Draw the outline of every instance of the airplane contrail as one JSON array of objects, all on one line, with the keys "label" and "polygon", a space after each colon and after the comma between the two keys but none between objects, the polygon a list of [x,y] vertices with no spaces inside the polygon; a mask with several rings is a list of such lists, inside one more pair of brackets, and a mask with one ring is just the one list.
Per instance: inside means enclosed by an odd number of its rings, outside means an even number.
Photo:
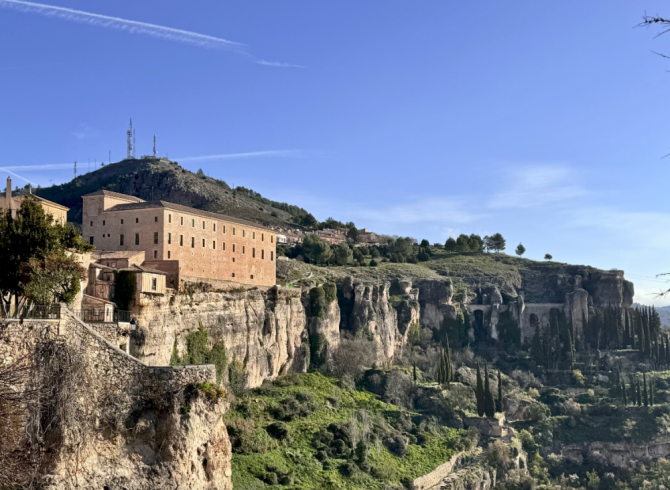
[{"label": "airplane contrail", "polygon": [[224,49],[247,54],[246,45],[221,38],[169,27],[98,14],[62,7],[19,0],[0,0],[0,6],[26,12],[36,13],[47,16],[58,17],[67,20],[85,23],[91,25],[112,28],[134,33],[143,34],[163,39],[190,44],[200,47],[214,49]]}]

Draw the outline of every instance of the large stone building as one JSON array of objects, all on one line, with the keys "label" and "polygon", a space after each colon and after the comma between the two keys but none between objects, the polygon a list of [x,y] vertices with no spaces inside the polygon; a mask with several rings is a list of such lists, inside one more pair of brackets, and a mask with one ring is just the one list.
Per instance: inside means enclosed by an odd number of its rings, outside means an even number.
[{"label": "large stone building", "polygon": [[276,238],[274,232],[257,224],[223,215],[163,201],[148,202],[133,196],[102,190],[83,196],[82,236],[101,251],[142,251],[146,254],[142,266],[166,272],[168,287],[178,288],[184,282],[204,282],[216,285],[220,283],[240,283],[261,286],[273,286],[276,281]]},{"label": "large stone building", "polygon": [[12,182],[10,177],[8,177],[6,190],[5,194],[0,195],[0,208],[5,212],[11,209],[12,216],[16,217],[16,212],[21,206],[23,202],[26,198],[34,198],[42,207],[47,215],[51,215],[55,221],[64,224],[67,222],[67,214],[69,208],[47,200],[24,190],[20,191],[16,194],[12,196]]}]

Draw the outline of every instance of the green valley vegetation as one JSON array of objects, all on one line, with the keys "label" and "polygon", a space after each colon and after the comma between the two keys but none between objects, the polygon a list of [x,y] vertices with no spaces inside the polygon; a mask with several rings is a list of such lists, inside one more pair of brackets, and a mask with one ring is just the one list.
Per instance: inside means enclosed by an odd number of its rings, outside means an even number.
[{"label": "green valley vegetation", "polygon": [[442,426],[433,418],[381,401],[374,394],[347,386],[337,379],[317,373],[289,375],[250,391],[237,398],[230,412],[224,416],[233,447],[233,486],[242,489],[260,489],[281,485],[296,489],[330,488],[367,489],[401,488],[415,478],[431,471],[451,457],[455,452],[469,448],[476,442],[468,432]]},{"label": "green valley vegetation", "polygon": [[74,254],[92,250],[94,247],[83,241],[77,229],[71,225],[63,225],[53,221],[52,217],[46,214],[36,199],[26,198],[13,218],[10,212],[0,213],[0,308],[7,314],[13,297],[15,311],[19,311],[33,304],[49,304],[55,302],[72,302],[80,289],[80,280],[85,273]]}]

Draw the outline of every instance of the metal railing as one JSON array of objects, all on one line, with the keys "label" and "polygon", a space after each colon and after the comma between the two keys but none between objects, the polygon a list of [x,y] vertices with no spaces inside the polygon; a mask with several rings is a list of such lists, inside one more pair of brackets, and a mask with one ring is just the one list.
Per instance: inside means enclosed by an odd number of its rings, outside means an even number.
[{"label": "metal railing", "polygon": [[27,308],[21,308],[19,312],[13,312],[6,314],[0,311],[0,316],[5,318],[28,319],[61,319],[61,304],[51,304],[49,305],[32,305]]},{"label": "metal railing", "polygon": [[74,315],[85,323],[116,323],[123,322],[127,323],[130,322],[130,312],[122,310],[106,311],[103,309],[86,309],[82,310],[75,310]]}]

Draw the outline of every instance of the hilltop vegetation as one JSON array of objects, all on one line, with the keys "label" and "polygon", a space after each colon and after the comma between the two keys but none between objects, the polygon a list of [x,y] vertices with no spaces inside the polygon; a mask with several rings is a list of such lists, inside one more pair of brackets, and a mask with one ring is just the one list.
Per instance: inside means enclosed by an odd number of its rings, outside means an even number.
[{"label": "hilltop vegetation", "polygon": [[35,190],[39,196],[69,207],[68,221],[81,223],[82,195],[103,189],[130,195],[149,201],[154,200],[163,200],[213,212],[217,212],[267,225],[277,225],[302,223],[310,213],[299,207],[272,201],[249,189],[241,187],[233,189],[226,182],[206,176],[203,172],[193,173],[181,167],[178,163],[162,159],[146,158],[142,159],[131,159],[104,166],[97,170],[78,176],[68,183]]}]

